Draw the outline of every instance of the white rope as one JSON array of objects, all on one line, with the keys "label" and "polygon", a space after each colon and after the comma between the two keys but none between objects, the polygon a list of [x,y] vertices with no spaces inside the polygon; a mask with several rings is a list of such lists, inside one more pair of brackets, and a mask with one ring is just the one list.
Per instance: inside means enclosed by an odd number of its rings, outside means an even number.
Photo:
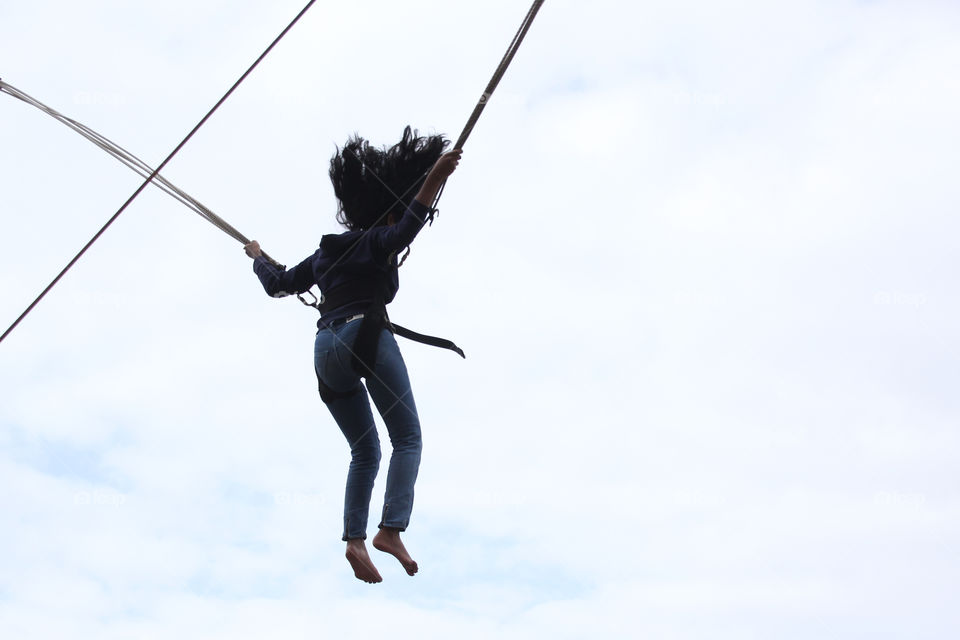
[{"label": "white rope", "polygon": [[[0,79],[0,92],[4,92],[40,110],[59,121],[89,140],[144,178],[149,177],[154,171],[149,165],[127,150],[83,124],[64,115]],[[235,239],[246,245],[249,241],[245,236],[197,200],[159,174],[153,179],[153,184]]]}]

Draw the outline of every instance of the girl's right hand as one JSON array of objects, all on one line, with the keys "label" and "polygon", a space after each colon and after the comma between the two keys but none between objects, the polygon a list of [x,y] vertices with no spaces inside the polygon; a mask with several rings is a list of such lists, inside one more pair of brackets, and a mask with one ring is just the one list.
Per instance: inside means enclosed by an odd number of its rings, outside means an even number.
[{"label": "girl's right hand", "polygon": [[456,169],[462,155],[462,149],[455,149],[441,155],[430,171],[416,197],[416,201],[430,208],[444,182]]},{"label": "girl's right hand", "polygon": [[462,149],[455,149],[445,153],[440,157],[431,170],[429,177],[440,181],[444,180],[452,174],[456,169],[463,153]]}]

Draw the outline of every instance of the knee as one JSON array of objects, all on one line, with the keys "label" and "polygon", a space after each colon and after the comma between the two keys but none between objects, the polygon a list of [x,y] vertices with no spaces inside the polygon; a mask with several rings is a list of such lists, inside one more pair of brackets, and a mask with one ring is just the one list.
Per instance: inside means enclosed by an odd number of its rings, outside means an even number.
[{"label": "knee", "polygon": [[420,454],[422,451],[422,440],[419,428],[409,430],[403,434],[391,439],[391,445],[395,451],[401,451],[407,453],[413,453]]},{"label": "knee", "polygon": [[363,464],[369,464],[378,465],[381,459],[381,452],[379,444],[376,440],[366,438],[351,447],[351,455],[354,463]]}]

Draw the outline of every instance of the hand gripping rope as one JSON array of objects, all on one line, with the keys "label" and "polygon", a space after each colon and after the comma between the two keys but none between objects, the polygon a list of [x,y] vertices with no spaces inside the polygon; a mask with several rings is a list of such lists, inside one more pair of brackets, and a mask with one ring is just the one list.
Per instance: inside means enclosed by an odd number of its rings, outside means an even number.
[{"label": "hand gripping rope", "polygon": [[[160,172],[186,144],[312,6],[316,0],[310,0],[307,4],[166,158],[155,170],[124,148],[79,122],[67,117],[0,79],[0,93],[5,93],[37,108],[79,133],[146,179],[139,187],[0,337],[0,343],[6,338],[140,194],[151,183],[182,203],[225,233],[243,244],[248,244],[250,240],[207,207],[162,176]],[[461,149],[472,131],[486,105],[520,46],[544,0],[535,0],[453,148]],[[306,292],[314,298],[312,303],[298,295],[301,303],[315,308],[319,308],[319,302],[312,292]],[[442,185],[433,203],[434,212],[444,189]],[[277,266],[282,266],[264,253],[266,259]]]}]

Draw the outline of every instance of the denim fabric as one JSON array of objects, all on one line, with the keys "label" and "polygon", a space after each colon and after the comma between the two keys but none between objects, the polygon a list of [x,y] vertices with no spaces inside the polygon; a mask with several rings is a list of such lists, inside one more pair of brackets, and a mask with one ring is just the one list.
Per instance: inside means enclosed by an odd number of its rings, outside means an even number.
[{"label": "denim fabric", "polygon": [[332,390],[339,393],[355,391],[326,405],[350,445],[351,457],[345,492],[343,540],[365,538],[371,496],[381,456],[379,439],[368,397],[372,399],[386,426],[393,449],[388,470],[384,503],[380,526],[405,530],[409,523],[422,448],[420,424],[405,364],[393,334],[385,329],[381,333],[373,376],[367,378],[366,387],[352,367],[352,344],[362,321],[355,320],[348,323],[319,331],[315,342],[315,366],[318,377]]}]

